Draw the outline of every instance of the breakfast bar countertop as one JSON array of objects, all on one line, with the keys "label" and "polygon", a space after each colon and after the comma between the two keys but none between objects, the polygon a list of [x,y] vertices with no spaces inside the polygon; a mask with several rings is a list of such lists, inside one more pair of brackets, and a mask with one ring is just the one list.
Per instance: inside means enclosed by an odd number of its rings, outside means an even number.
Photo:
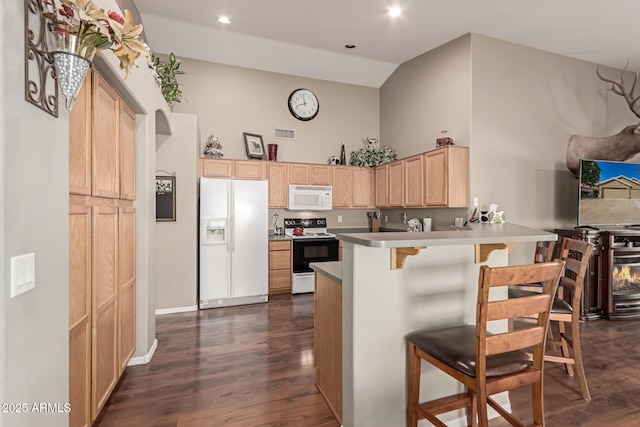
[{"label": "breakfast bar countertop", "polygon": [[325,275],[330,278],[337,283],[342,284],[342,275],[343,261],[330,261],[328,262],[310,263],[310,267],[315,271]]},{"label": "breakfast bar countertop", "polygon": [[385,248],[420,246],[443,246],[477,244],[509,243],[539,241],[553,241],[557,239],[556,234],[505,222],[504,224],[468,224],[465,228],[442,231],[420,232],[389,232],[367,233],[351,233],[337,234],[337,239],[368,247]]}]

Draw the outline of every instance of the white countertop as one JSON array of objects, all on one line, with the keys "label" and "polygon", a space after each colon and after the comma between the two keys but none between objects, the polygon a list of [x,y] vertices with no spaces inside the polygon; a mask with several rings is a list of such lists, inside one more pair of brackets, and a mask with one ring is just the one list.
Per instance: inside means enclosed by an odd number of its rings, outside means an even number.
[{"label": "white countertop", "polygon": [[557,241],[557,234],[509,223],[502,224],[468,224],[465,229],[427,232],[390,232],[368,233],[351,233],[337,234],[336,239],[364,246],[382,248],[422,246],[442,246],[476,244],[507,243],[541,241]]}]

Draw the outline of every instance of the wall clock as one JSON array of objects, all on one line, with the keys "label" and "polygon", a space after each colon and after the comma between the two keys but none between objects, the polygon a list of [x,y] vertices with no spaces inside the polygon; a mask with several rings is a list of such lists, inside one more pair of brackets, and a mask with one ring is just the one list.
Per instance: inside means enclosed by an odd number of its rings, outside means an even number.
[{"label": "wall clock", "polygon": [[290,113],[297,119],[303,121],[307,121],[311,120],[317,116],[319,109],[319,103],[317,97],[311,90],[301,88],[293,91],[288,98],[288,105]]}]

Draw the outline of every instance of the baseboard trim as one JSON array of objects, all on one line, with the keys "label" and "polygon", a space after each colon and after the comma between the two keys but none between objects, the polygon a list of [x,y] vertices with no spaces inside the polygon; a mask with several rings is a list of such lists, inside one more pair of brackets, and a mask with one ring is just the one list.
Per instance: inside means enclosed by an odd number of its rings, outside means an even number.
[{"label": "baseboard trim", "polygon": [[137,357],[132,357],[128,363],[127,366],[134,366],[148,364],[151,360],[157,348],[158,344],[158,340],[154,338],[154,341],[149,351],[146,355]]},{"label": "baseboard trim", "polygon": [[179,307],[160,309],[156,309],[155,311],[155,315],[159,315],[170,314],[188,312],[197,311],[198,309],[197,305],[193,305],[195,306]]}]

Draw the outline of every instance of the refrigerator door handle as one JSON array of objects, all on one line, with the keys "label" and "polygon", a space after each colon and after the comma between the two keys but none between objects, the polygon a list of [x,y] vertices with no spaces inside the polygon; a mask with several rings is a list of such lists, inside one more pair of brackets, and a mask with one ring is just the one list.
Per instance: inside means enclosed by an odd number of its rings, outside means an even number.
[{"label": "refrigerator door handle", "polygon": [[229,210],[228,220],[229,246],[229,251],[234,253],[235,249],[235,201],[234,186],[232,185],[232,181],[230,181],[228,194],[229,194],[228,208]]}]

